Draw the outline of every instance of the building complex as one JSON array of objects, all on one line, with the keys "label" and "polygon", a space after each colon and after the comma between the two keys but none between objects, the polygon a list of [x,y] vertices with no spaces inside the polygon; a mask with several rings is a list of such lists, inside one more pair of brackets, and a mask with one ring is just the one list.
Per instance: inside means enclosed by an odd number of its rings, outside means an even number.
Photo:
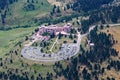
[{"label": "building complex", "polygon": [[[32,36],[32,39],[38,38],[36,39],[39,40],[37,39],[41,40],[45,40],[45,41],[50,39],[50,36],[49,35],[50,35],[54,33],[56,36],[60,33],[65,35],[66,34],[70,32],[72,27],[73,26],[69,23],[65,24],[67,25],[61,26],[54,25],[44,26],[39,26],[39,29],[36,35]],[[48,35],[46,36],[42,35],[45,33],[47,33],[50,34]]]}]

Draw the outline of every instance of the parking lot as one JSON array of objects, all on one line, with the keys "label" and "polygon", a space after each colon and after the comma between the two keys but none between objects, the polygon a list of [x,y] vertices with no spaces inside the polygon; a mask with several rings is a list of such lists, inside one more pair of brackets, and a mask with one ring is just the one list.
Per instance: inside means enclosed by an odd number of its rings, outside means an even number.
[{"label": "parking lot", "polygon": [[79,50],[79,47],[75,44],[63,44],[59,52],[55,53],[51,53],[53,54],[49,53],[45,54],[47,53],[43,53],[41,52],[41,48],[39,47],[25,47],[22,51],[21,53],[23,56],[24,57],[31,60],[40,61],[58,61],[63,60],[69,58],[70,58],[76,54]]},{"label": "parking lot", "polygon": [[81,41],[82,35],[81,37],[80,33],[78,33],[78,38],[77,43],[70,43],[62,44],[60,51],[59,51],[56,53],[43,53],[41,52],[41,48],[40,47],[36,47],[28,46],[24,47],[24,49],[22,49],[21,54],[22,54],[24,58],[26,58],[30,60],[41,61],[48,61],[46,62],[53,61],[57,61],[64,60],[68,58],[70,58],[77,54],[79,52],[79,48]]},{"label": "parking lot", "polygon": [[[78,33],[78,39],[76,44],[72,43],[62,44],[60,51],[59,51],[56,53],[43,53],[41,52],[41,48],[39,47],[34,47],[28,46],[23,49],[22,48],[21,54],[22,54],[24,58],[26,58],[30,60],[41,61],[45,61],[43,62],[48,61],[46,62],[53,61],[57,61],[64,60],[68,58],[70,58],[77,54],[79,52],[79,48],[81,43],[82,36],[83,37],[90,33],[90,31],[94,29],[95,28],[95,24],[94,26],[90,27],[88,33],[81,35],[78,31],[77,35]],[[120,25],[120,24],[110,24],[110,26],[119,25]]]}]

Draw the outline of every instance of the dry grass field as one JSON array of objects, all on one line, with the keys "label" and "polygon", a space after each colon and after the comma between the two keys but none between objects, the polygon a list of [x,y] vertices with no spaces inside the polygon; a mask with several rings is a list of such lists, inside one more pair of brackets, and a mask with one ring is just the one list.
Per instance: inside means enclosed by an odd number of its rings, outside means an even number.
[{"label": "dry grass field", "polygon": [[107,77],[114,78],[116,79],[114,80],[120,80],[120,72],[117,72],[113,69],[109,70],[106,70],[103,76],[105,77],[102,77],[106,79]]},{"label": "dry grass field", "polygon": [[[120,58],[120,26],[116,26],[108,28],[107,28],[101,31],[104,32],[107,34],[112,34],[114,39],[118,41],[118,43],[113,46],[117,51],[119,51],[118,57],[110,57],[115,60],[119,60]],[[107,80],[107,77],[111,78],[115,78],[115,80],[120,80],[120,72],[116,71],[115,69],[111,68],[111,70],[109,70],[105,69],[105,73],[103,75],[99,75],[99,80],[104,79],[102,80]],[[86,38],[85,36],[82,40],[81,44],[83,48],[87,47],[85,46]],[[106,62],[102,63],[102,67],[105,67],[106,68],[108,64],[108,62],[104,61]],[[82,70],[81,69],[81,71],[82,71]]]},{"label": "dry grass field", "polygon": [[[113,59],[115,59],[115,60],[120,58],[120,26],[114,26],[116,27],[111,27],[103,30],[103,32],[107,33],[108,34],[112,34],[114,39],[118,41],[118,43],[113,46],[117,51],[119,51],[118,57],[114,57]],[[102,74],[102,78],[106,78],[105,79],[108,77],[112,78],[112,77],[116,79],[114,80],[120,80],[120,72],[118,72],[113,69],[109,70],[105,70],[105,72],[103,76]]]},{"label": "dry grass field", "polygon": [[73,0],[47,0],[50,4],[58,6],[62,6],[67,3],[75,1]]},{"label": "dry grass field", "polygon": [[59,2],[55,0],[48,0],[49,3],[53,5],[60,6],[61,6],[61,2]]},{"label": "dry grass field", "polygon": [[118,52],[119,50],[119,58],[120,56],[120,26],[115,26],[117,27],[111,27],[104,30],[102,30],[108,34],[112,34],[114,38],[114,39],[118,41],[118,43],[113,46]]}]

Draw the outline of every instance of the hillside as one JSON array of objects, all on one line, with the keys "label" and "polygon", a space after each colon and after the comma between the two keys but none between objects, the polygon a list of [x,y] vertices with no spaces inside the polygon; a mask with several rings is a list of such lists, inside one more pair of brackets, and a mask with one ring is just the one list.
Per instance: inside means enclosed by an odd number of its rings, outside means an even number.
[{"label": "hillside", "polygon": [[[118,9],[117,11],[115,10],[118,6],[119,9],[119,5],[117,6],[112,6],[114,4],[118,3],[118,1],[112,0],[102,0],[98,1],[94,0],[90,1],[92,0],[85,1],[87,0],[6,0],[2,2],[0,2],[4,4],[0,4],[0,15],[1,13],[0,20],[0,29],[3,30],[4,30],[4,28],[21,27],[21,26],[24,27],[37,26],[44,23],[51,23],[51,22],[56,24],[57,23],[65,21],[69,21],[68,18],[75,18],[72,16],[77,14],[78,17],[79,15],[86,16],[90,16],[95,17],[93,16],[98,16],[100,15],[101,20],[104,20],[104,22],[111,22],[105,19],[107,18],[102,18],[105,17],[101,15],[111,15],[112,13],[112,16],[106,16],[109,18],[113,18],[111,17],[114,16],[116,17],[117,16],[114,14],[118,13]],[[106,14],[105,11],[111,11],[113,8],[113,12],[109,13]],[[112,5],[107,7],[106,9],[106,5],[109,5],[107,4]],[[111,20],[114,22],[115,22],[115,20]],[[118,18],[119,18],[119,14],[117,17]],[[92,22],[94,23],[94,19]],[[65,16],[65,20],[64,18]],[[66,17],[67,16],[69,17]]]},{"label": "hillside", "polygon": [[44,16],[48,14],[49,14],[49,13],[52,8],[51,4],[47,2],[49,1],[46,0],[17,0],[17,1],[10,4],[4,4],[7,5],[3,7],[5,8],[1,8],[1,13],[0,11],[1,17],[0,22],[0,26],[9,26],[7,27],[12,26],[17,26],[30,25],[34,25],[34,20],[37,18],[43,17]]},{"label": "hillside", "polygon": [[120,80],[120,22],[120,0],[1,0],[0,3],[0,80]]}]

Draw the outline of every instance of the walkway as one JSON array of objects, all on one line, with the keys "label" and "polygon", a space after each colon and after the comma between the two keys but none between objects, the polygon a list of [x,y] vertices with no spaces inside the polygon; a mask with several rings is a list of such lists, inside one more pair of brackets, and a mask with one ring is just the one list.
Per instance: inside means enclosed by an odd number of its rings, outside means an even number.
[{"label": "walkway", "polygon": [[[22,48],[21,54],[22,54],[24,58],[26,58],[30,60],[41,61],[46,62],[53,61],[51,62],[55,61],[66,60],[64,59],[70,58],[77,54],[79,52],[81,41],[81,39],[85,36],[90,33],[90,31],[94,29],[95,28],[95,24],[93,27],[92,25],[89,29],[88,33],[81,35],[78,31],[77,33],[78,39],[76,45],[75,43],[71,43],[63,44],[61,47],[60,51],[59,51],[56,53],[51,54],[50,52],[49,54],[43,53],[41,52],[41,48],[39,47],[30,47],[29,45],[23,49]],[[52,49],[56,43],[58,39],[57,37],[56,40],[52,46],[50,50],[52,51]],[[111,26],[116,26],[120,25],[120,24],[109,24]],[[106,26],[107,24],[105,24],[102,26]]]},{"label": "walkway", "polygon": [[50,49],[51,53],[54,46],[58,41],[58,36]]}]

